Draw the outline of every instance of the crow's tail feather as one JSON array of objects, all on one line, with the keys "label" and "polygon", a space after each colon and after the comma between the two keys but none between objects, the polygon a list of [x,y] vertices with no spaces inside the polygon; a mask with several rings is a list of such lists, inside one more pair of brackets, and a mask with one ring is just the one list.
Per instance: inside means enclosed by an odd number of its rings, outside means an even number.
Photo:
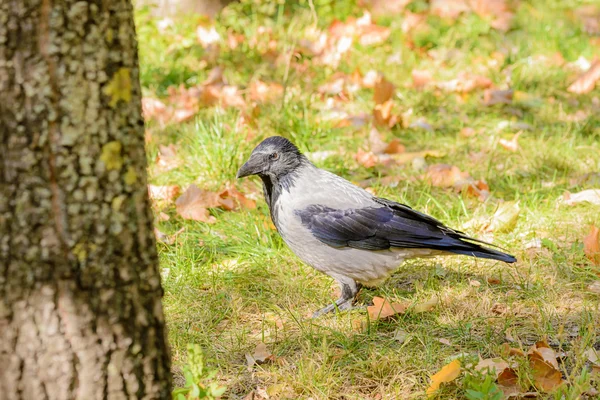
[{"label": "crow's tail feather", "polygon": [[485,248],[474,244],[473,249],[466,250],[464,249],[448,250],[451,252],[457,254],[471,256],[481,258],[497,260],[502,261],[508,263],[513,263],[517,261],[515,257],[509,254],[505,253],[496,250]]}]

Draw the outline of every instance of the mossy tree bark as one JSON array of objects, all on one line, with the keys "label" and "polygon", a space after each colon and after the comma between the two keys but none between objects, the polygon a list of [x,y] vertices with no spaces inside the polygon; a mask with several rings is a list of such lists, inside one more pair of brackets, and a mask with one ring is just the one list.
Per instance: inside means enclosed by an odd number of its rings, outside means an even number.
[{"label": "mossy tree bark", "polygon": [[146,187],[143,119],[141,113],[138,61],[131,2],[127,0],[0,0],[0,399],[149,399],[170,397],[170,363],[161,301],[162,293]]}]

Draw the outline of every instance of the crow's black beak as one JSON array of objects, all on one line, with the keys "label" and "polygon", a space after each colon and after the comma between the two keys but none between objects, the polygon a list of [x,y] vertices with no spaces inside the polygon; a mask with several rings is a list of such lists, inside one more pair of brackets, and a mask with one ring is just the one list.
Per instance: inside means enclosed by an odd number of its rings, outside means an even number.
[{"label": "crow's black beak", "polygon": [[248,176],[259,174],[263,169],[261,157],[251,156],[249,160],[244,164],[240,168],[237,173],[236,178],[240,178]]}]

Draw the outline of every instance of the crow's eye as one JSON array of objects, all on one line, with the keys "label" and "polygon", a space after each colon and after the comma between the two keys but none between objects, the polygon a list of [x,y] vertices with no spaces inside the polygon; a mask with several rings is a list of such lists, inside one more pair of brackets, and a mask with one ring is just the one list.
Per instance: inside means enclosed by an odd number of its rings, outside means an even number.
[{"label": "crow's eye", "polygon": [[270,153],[269,159],[273,161],[278,159],[279,157],[279,153],[275,152],[271,154]]}]

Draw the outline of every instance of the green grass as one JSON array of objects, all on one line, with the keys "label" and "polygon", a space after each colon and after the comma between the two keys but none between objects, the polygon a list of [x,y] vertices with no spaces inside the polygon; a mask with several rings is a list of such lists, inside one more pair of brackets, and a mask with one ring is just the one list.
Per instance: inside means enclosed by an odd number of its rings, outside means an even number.
[{"label": "green grass", "polygon": [[[532,61],[535,56],[552,56],[558,51],[568,63],[582,56],[589,60],[599,52],[572,13],[584,1],[522,1],[511,30],[504,35],[473,14],[451,21],[429,16],[427,26],[411,37],[417,46],[441,52],[454,51],[456,55],[441,64],[408,47],[408,35],[401,31],[402,17],[382,17],[377,22],[393,29],[390,38],[381,45],[366,47],[355,45],[337,69],[343,71],[379,69],[397,86],[397,103],[433,125],[433,131],[413,128],[382,131],[386,139],[398,138],[410,151],[441,150],[446,156],[426,161],[452,164],[489,184],[493,197],[486,202],[430,186],[411,165],[365,168],[352,157],[364,145],[370,128],[336,128],[321,118],[325,100],[315,91],[336,69],[311,65],[309,56],[294,60],[309,63],[306,71],[295,70],[285,61],[314,19],[308,1],[284,3],[246,1],[228,6],[216,20],[218,33],[236,32],[257,40],[255,47],[243,42],[233,51],[223,44],[217,57],[209,55],[194,39],[198,18],[187,18],[160,33],[155,19],[142,9],[137,12],[142,84],[146,95],[166,96],[168,86],[192,86],[205,80],[211,67],[223,65],[227,82],[244,88],[253,80],[274,81],[286,86],[286,97],[261,107],[251,141],[246,139],[247,130],[234,128],[241,110],[204,108],[192,122],[164,127],[149,122],[152,139],[147,146],[151,184],[197,185],[214,191],[235,180],[235,172],[259,140],[276,133],[290,138],[304,151],[345,150],[317,165],[357,182],[372,178],[374,192],[428,213],[457,229],[476,217],[491,217],[500,201],[518,200],[522,211],[514,231],[494,234],[491,239],[519,257],[513,265],[460,257],[408,261],[382,287],[361,291],[357,304],[366,306],[375,295],[417,303],[438,296],[441,303],[429,313],[403,315],[385,322],[369,321],[364,308],[312,320],[307,316],[334,299],[332,280],[300,262],[268,225],[268,213],[257,179],[237,185],[259,201],[257,209],[234,212],[212,210],[218,221],[212,225],[179,219],[172,206],[165,209],[171,220],[157,223],[162,232],[172,233],[185,227],[173,245],[158,243],[165,290],[164,303],[175,370],[185,362],[187,343],[199,343],[219,371],[218,381],[228,387],[227,398],[241,398],[252,390],[265,389],[275,398],[354,399],[372,398],[395,399],[424,398],[430,376],[457,354],[497,357],[508,333],[515,341],[511,346],[525,348],[543,337],[567,355],[561,366],[570,387],[548,398],[576,398],[589,383],[600,389],[600,378],[585,372],[584,349],[600,346],[600,297],[585,289],[600,273],[584,256],[582,242],[590,224],[600,225],[599,208],[588,204],[569,207],[556,201],[567,190],[574,192],[595,186],[587,174],[600,171],[599,89],[585,95],[571,95],[565,89],[577,74],[562,66],[545,65]],[[483,107],[479,90],[460,101],[456,95],[410,88],[412,69],[431,69],[436,80],[449,80],[466,70],[488,76],[500,87],[510,75],[510,88],[527,93],[534,100],[493,107]],[[314,0],[318,26],[324,29],[334,20],[363,14],[352,2]],[[154,166],[158,144],[176,143],[183,161],[180,167],[162,174]],[[248,371],[244,356],[263,340],[278,358]],[[370,113],[373,106],[371,89],[360,89],[346,105],[349,110]],[[512,153],[497,145],[499,138],[510,139],[516,131],[506,122],[530,124],[519,139],[519,151]],[[256,32],[261,27],[270,27],[281,60],[275,61],[264,54],[269,38]],[[465,387],[461,382],[442,388],[439,398],[463,398]],[[464,126],[482,130],[479,135],[463,139],[458,133]],[[545,239],[543,249],[525,250],[525,244],[536,238]],[[377,179],[396,175],[401,181],[394,187],[381,185]],[[504,55],[498,67],[485,67],[495,51]],[[566,117],[582,109],[588,117],[576,122]],[[398,328],[409,334],[404,344],[393,339]],[[499,315],[491,311],[496,302],[508,310]],[[426,9],[427,2],[411,3],[413,11]],[[402,62],[386,65],[388,58],[398,53]],[[488,284],[489,277],[500,278],[500,284]],[[450,340],[451,347],[439,342],[440,337]]]}]

